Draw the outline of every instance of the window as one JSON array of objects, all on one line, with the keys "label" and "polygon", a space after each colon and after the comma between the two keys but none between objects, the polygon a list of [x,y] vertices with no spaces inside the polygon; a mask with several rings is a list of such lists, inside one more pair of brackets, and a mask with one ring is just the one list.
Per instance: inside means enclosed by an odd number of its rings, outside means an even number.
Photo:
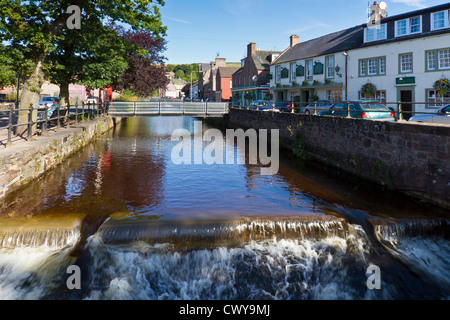
[{"label": "window", "polygon": [[384,90],[380,90],[376,92],[375,97],[376,98],[367,96],[366,95],[365,93],[360,91],[359,94],[359,99],[364,101],[365,100],[376,100],[382,103],[386,103],[386,91]]},{"label": "window", "polygon": [[431,14],[432,19],[431,25],[431,29],[434,30],[440,29],[444,28],[449,27],[449,21],[448,10],[444,11],[443,11]]},{"label": "window", "polygon": [[379,57],[379,74],[381,75],[385,75],[386,73],[386,59],[385,57],[381,57],[380,59]]},{"label": "window", "polygon": [[366,59],[361,59],[359,63],[359,76],[361,77],[368,76],[372,76],[385,75],[386,73],[386,58],[384,57],[376,57],[372,58]]},{"label": "window", "polygon": [[395,34],[396,37],[403,36],[416,33],[420,33],[422,31],[422,27],[421,16],[417,17],[415,17],[398,21],[395,22],[396,25]]},{"label": "window", "polygon": [[290,72],[291,78],[291,82],[296,82],[296,73],[297,65],[296,63],[292,63],[290,66],[291,70]]},{"label": "window", "polygon": [[368,59],[368,75],[376,75],[378,72],[378,59],[375,59],[371,58],[373,59]]},{"label": "window", "polygon": [[450,69],[450,49],[443,49],[438,51],[439,64],[438,65],[440,70],[445,69]]},{"label": "window", "polygon": [[407,20],[403,20],[401,21],[397,21],[397,36],[407,35]]},{"label": "window", "polygon": [[306,63],[306,80],[309,81],[313,80],[313,60],[307,60]]},{"label": "window", "polygon": [[450,68],[450,48],[445,48],[447,49],[442,49],[432,50],[426,51],[426,71],[432,71],[449,70]]},{"label": "window", "polygon": [[328,90],[327,93],[327,100],[334,101],[342,101],[342,90]]},{"label": "window", "polygon": [[427,89],[427,103],[428,101],[427,107],[430,108],[438,108],[450,103],[450,96],[448,95],[442,97],[437,91],[433,89],[429,89],[428,91]]},{"label": "window", "polygon": [[360,60],[360,76],[366,76],[366,60]]},{"label": "window", "polygon": [[435,52],[436,51],[428,51],[426,55],[427,59],[427,70],[430,71],[434,71],[436,69]]},{"label": "window", "polygon": [[365,35],[365,42],[370,42],[375,41],[382,40],[386,39],[387,35],[386,30],[386,24],[381,24],[383,25],[368,28],[370,27],[364,29]]},{"label": "window", "polygon": [[420,33],[421,31],[421,17],[414,17],[416,18],[411,18],[410,21],[409,29],[409,33]]},{"label": "window", "polygon": [[275,82],[278,83],[281,81],[281,66],[276,66],[275,68],[275,72],[276,76],[275,78]]},{"label": "window", "polygon": [[335,57],[333,56],[329,56],[327,57],[326,58],[326,78],[334,78],[335,74]]},{"label": "window", "polygon": [[400,62],[400,73],[409,73],[413,72],[413,57],[412,53],[407,53],[405,54],[400,54],[399,58]]}]

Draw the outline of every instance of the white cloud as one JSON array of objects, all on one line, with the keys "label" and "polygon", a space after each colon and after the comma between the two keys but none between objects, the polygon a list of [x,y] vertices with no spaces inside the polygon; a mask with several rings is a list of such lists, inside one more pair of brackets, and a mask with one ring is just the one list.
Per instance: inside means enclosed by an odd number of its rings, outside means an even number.
[{"label": "white cloud", "polygon": [[402,3],[406,5],[414,7],[421,8],[425,7],[424,0],[392,0],[392,2],[397,3]]},{"label": "white cloud", "polygon": [[192,22],[185,20],[177,18],[165,16],[164,18],[163,16],[163,18],[177,22],[185,24],[192,24]]},{"label": "white cloud", "polygon": [[304,27],[293,30],[289,30],[284,32],[286,34],[300,34],[304,32],[312,29],[323,28],[331,27],[331,25],[324,23],[319,22],[317,23],[308,25]]}]

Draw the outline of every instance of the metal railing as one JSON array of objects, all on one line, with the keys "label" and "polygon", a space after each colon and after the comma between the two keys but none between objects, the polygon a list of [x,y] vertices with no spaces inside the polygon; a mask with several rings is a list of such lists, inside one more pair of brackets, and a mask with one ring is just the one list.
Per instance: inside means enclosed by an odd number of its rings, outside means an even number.
[{"label": "metal railing", "polygon": [[[266,101],[271,104],[272,108],[269,108],[265,106],[253,105],[249,104],[243,105],[232,105],[231,108],[260,111],[270,111],[270,109],[277,112],[298,113],[310,115],[320,115],[320,112],[329,110],[333,104],[346,104],[348,108],[344,108],[347,113],[346,117],[351,118],[355,118],[355,115],[362,113],[380,113],[380,110],[356,110],[349,107],[355,102],[351,101],[334,101],[328,105],[322,105],[318,103],[284,102],[280,102]],[[437,110],[444,106],[449,105],[445,103],[429,102],[378,102],[381,104],[386,105],[389,109],[389,111],[393,113],[395,120],[401,121],[405,121],[411,118],[412,116],[426,114],[436,115]],[[423,106],[431,111],[416,111],[418,105]],[[373,101],[367,101],[367,103],[376,103]],[[409,108],[405,108],[405,106],[412,106]],[[365,103],[365,101],[360,101],[361,103]]]},{"label": "metal railing", "polygon": [[[8,147],[12,144],[13,136],[30,141],[33,135],[46,135],[49,130],[58,131],[62,126],[67,127],[71,124],[80,122],[84,120],[91,120],[97,117],[105,115],[108,109],[108,103],[99,104],[83,103],[81,105],[77,104],[73,105],[68,104],[64,107],[59,107],[48,116],[48,111],[52,109],[47,106],[36,108],[31,104],[29,108],[23,108],[17,109],[11,104],[6,110],[0,110],[0,146]],[[7,137],[2,137],[1,132],[7,130]],[[19,122],[19,118],[27,118],[26,122]],[[21,127],[26,127],[22,133],[19,133]],[[26,116],[18,117],[20,113],[28,115]]]},{"label": "metal railing", "polygon": [[154,116],[222,116],[228,113],[229,107],[228,103],[206,102],[189,102],[175,101],[171,102],[151,101],[137,101],[135,102],[112,102],[109,107],[108,111],[108,115],[112,116],[123,117]]}]

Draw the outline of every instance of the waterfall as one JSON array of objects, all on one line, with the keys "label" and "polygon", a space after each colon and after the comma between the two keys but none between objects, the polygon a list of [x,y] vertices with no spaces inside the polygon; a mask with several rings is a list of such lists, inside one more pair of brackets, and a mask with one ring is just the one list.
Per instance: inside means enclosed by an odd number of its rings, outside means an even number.
[{"label": "waterfall", "polygon": [[118,221],[111,220],[102,225],[99,231],[104,242],[109,243],[123,243],[137,241],[142,241],[149,244],[160,244],[167,243],[194,248],[226,246],[241,246],[253,240],[276,239],[321,239],[329,237],[338,237],[345,238],[348,233],[347,223],[342,219],[337,219],[330,220],[284,219],[244,219],[232,221],[194,222],[161,222],[149,221],[145,223],[140,219],[137,224],[130,220],[122,219]]}]

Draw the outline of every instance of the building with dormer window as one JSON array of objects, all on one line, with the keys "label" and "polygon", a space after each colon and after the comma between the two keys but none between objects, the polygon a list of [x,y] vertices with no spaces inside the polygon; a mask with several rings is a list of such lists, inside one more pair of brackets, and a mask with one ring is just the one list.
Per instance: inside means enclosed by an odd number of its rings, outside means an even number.
[{"label": "building with dormer window", "polygon": [[361,46],[351,51],[349,55],[349,99],[369,99],[361,89],[364,84],[371,83],[378,89],[375,98],[389,103],[402,102],[402,110],[406,112],[405,118],[409,118],[412,113],[407,112],[430,112],[450,102],[449,94],[441,95],[434,87],[434,83],[443,78],[450,79],[450,3],[440,5],[381,19],[379,26],[369,28],[364,25],[364,40]]},{"label": "building with dormer window", "polygon": [[[430,112],[450,102],[449,92],[443,95],[434,88],[435,82],[443,78],[450,79],[450,3],[440,5],[380,19],[377,25],[368,27],[368,23],[303,42],[298,42],[298,36],[291,36],[291,45],[270,65],[271,78],[270,87],[275,101],[297,101],[305,103],[318,99],[339,100],[363,100],[374,99],[393,104],[388,106],[398,108],[394,103],[402,102],[402,110],[406,112]],[[369,95],[362,90],[364,85],[369,83],[375,85],[376,93]]]}]

